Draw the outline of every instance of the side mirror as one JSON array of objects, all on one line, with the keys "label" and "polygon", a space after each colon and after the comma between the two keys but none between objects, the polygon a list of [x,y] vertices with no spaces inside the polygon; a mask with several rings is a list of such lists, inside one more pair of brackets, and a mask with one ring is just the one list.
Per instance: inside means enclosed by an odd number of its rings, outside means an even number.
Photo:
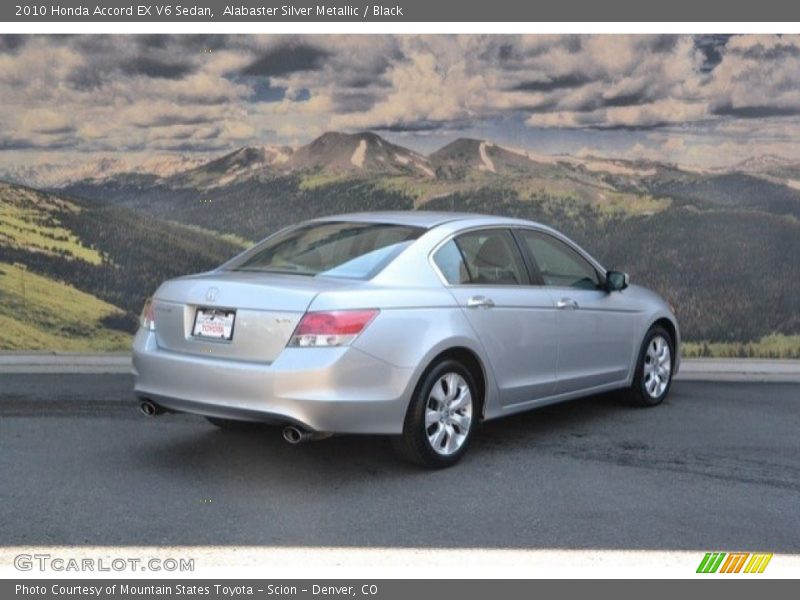
[{"label": "side mirror", "polygon": [[629,277],[627,273],[611,270],[606,273],[606,288],[608,292],[621,291],[628,287],[629,283]]}]

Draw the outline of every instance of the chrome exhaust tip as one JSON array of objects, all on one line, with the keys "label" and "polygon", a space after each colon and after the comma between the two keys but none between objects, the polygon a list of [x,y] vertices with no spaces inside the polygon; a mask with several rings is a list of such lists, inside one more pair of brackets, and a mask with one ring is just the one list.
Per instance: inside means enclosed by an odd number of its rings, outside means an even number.
[{"label": "chrome exhaust tip", "polygon": [[294,425],[286,425],[282,431],[282,436],[284,440],[290,444],[294,445],[308,441],[312,441],[325,439],[330,437],[334,434],[331,433],[315,431],[309,431]]},{"label": "chrome exhaust tip", "polygon": [[157,415],[163,412],[161,408],[153,402],[149,400],[141,401],[140,407],[140,411],[144,416],[152,417]]},{"label": "chrome exhaust tip", "polygon": [[297,426],[289,425],[283,428],[282,433],[283,439],[287,442],[294,445],[302,442],[309,438],[310,434],[301,430]]}]

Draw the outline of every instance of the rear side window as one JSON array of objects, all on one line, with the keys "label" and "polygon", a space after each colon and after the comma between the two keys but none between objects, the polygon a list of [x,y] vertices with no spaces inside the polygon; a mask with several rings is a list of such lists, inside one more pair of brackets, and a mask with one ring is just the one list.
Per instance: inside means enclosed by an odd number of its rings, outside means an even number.
[{"label": "rear side window", "polygon": [[454,241],[450,240],[438,250],[434,256],[434,261],[447,282],[450,284],[463,284],[470,283],[470,279],[461,252]]},{"label": "rear side window", "polygon": [[576,251],[563,242],[547,234],[526,230],[518,231],[524,244],[532,256],[546,286],[561,287],[572,287],[588,289],[594,289],[599,285],[600,281],[597,271],[591,264]]},{"label": "rear side window", "polygon": [[312,276],[321,275],[335,277],[363,279],[372,278],[425,230],[421,228],[389,224],[352,222],[321,222],[290,229],[265,241],[239,263],[232,266],[233,270],[285,273]]},{"label": "rear side window", "polygon": [[453,284],[498,285],[521,285],[527,283],[527,277],[523,261],[512,235],[507,229],[486,229],[467,233],[460,235],[440,248],[434,256],[434,261],[448,283]]}]

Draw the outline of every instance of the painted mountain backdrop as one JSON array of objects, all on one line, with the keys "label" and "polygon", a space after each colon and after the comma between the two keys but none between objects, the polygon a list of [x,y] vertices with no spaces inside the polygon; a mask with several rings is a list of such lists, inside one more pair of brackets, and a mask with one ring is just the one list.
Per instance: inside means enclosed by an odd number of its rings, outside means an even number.
[{"label": "painted mountain backdrop", "polygon": [[689,348],[694,353],[736,353],[800,357],[800,164],[774,155],[758,156],[726,168],[689,169],[653,160],[618,160],[594,156],[547,155],[479,139],[459,138],[426,155],[397,145],[372,132],[350,134],[327,132],[306,145],[244,147],[220,156],[159,155],[131,164],[122,159],[91,160],[67,168],[46,165],[0,170],[0,253],[0,349],[124,349],[143,301],[164,278],[213,267],[252,242],[283,226],[311,217],[353,211],[394,210],[461,210],[529,218],[551,224],[580,242],[606,265],[628,271],[633,280],[656,289],[676,306],[686,339],[698,342]]}]

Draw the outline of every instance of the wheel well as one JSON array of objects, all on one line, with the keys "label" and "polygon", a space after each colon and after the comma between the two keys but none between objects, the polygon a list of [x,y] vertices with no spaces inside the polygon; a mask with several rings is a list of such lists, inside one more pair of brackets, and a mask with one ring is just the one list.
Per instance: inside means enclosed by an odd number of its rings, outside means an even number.
[{"label": "wheel well", "polygon": [[676,344],[677,346],[677,333],[674,324],[668,319],[662,317],[654,322],[651,327],[656,326],[660,326],[664,328],[670,336],[674,350],[677,351]]},{"label": "wheel well", "polygon": [[463,364],[471,373],[475,381],[478,391],[480,406],[479,413],[482,417],[485,404],[486,388],[486,380],[483,366],[480,360],[474,352],[464,347],[455,347],[446,350],[437,355],[430,363],[429,368],[444,359],[451,359],[456,360]]},{"label": "wheel well", "polygon": [[[677,345],[678,343],[676,330],[674,324],[669,319],[662,317],[654,322],[651,327],[658,326],[663,327],[671,338],[673,351],[677,357],[679,351]],[[673,359],[671,367],[672,372],[674,373],[676,363]]]}]

